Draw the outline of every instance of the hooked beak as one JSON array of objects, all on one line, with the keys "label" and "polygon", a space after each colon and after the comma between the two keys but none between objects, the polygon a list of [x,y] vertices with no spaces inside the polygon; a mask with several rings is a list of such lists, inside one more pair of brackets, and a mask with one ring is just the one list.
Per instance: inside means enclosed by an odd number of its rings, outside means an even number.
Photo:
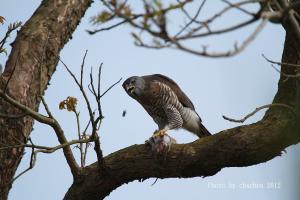
[{"label": "hooked beak", "polygon": [[134,90],[135,86],[131,84],[127,85],[126,86],[126,91],[131,94],[135,91]]}]

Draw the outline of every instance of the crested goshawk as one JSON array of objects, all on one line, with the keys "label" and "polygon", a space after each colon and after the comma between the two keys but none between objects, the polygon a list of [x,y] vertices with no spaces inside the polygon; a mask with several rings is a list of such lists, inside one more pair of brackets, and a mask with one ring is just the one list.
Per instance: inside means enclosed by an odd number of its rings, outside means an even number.
[{"label": "crested goshawk", "polygon": [[164,136],[168,130],[183,128],[193,133],[199,137],[202,137],[211,135],[207,129],[202,125],[202,121],[197,113],[193,104],[187,96],[173,80],[163,75],[159,74],[153,74],[155,75],[139,76],[134,76],[129,78],[123,83],[123,87],[128,94],[130,96],[139,102],[153,119],[158,126],[158,130],[154,132],[156,136],[157,135]]}]

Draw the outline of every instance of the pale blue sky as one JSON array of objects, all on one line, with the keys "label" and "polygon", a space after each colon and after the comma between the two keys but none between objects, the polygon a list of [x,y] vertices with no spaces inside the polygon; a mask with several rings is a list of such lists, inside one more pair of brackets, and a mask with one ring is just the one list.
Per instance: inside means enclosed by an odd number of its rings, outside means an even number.
[{"label": "pale blue sky", "polygon": [[[91,65],[95,68],[102,62],[104,63],[102,83],[104,89],[121,77],[126,78],[133,75],[143,75],[157,73],[165,74],[175,80],[192,100],[206,127],[213,133],[238,125],[221,119],[223,114],[238,118],[251,111],[258,106],[270,103],[277,89],[277,84],[279,76],[262,57],[262,53],[275,60],[280,60],[284,41],[284,31],[281,27],[269,24],[250,46],[243,53],[232,58],[222,59],[209,59],[192,55],[176,50],[152,50],[135,47],[130,34],[132,28],[125,26],[93,36],[88,35],[84,30],[93,28],[88,19],[99,10],[101,4],[97,0],[88,11],[71,39],[61,52],[61,57],[68,66],[77,74],[85,49],[89,50],[86,61],[87,70]],[[110,200],[123,199],[142,199],[149,200],[155,198],[162,199],[170,196],[174,199],[215,199],[248,200],[252,199],[295,200],[294,191],[298,189],[294,173],[295,169],[299,169],[299,162],[294,162],[294,158],[299,156],[300,145],[287,148],[287,153],[266,163],[244,168],[226,168],[213,177],[185,179],[172,179],[158,180],[155,186],[150,186],[155,179],[149,179],[142,183],[136,181],[120,187],[111,193],[106,199]],[[102,99],[102,104],[105,117],[100,133],[102,148],[105,155],[130,145],[143,143],[152,133],[157,126],[139,104],[127,96],[120,84]],[[72,177],[61,151],[49,155],[39,154],[35,168],[26,174],[15,182],[9,196],[9,200],[28,199],[33,200],[42,199],[49,200],[62,199],[65,193],[72,182]],[[74,115],[58,109],[58,103],[68,96],[75,96],[79,98],[79,109],[84,122],[88,120],[84,104],[77,89],[64,68],[59,64],[46,93],[46,99],[52,111],[64,128],[68,139],[76,139],[76,128]],[[37,0],[20,1],[16,0],[1,0],[0,14],[6,18],[6,24],[0,26],[0,36],[4,35],[7,24],[18,20],[25,22],[41,2]],[[33,141],[37,144],[50,146],[59,144],[52,130],[46,126],[36,123],[32,135]],[[248,28],[238,33],[218,40],[207,38],[206,43],[213,43],[224,49],[233,41],[250,33]],[[270,182],[280,183],[280,189],[242,189],[238,187],[244,183],[248,184],[253,183],[266,184]],[[184,130],[170,132],[172,136],[176,138],[179,143],[185,143],[197,139],[192,135]],[[236,185],[236,189],[212,189],[207,186],[212,183],[225,185],[230,182]],[[29,156],[29,150],[20,164],[19,172],[28,166]],[[255,122],[263,116],[263,111],[250,119],[246,123]],[[96,160],[94,152],[90,151],[88,160],[89,164]],[[0,54],[0,64],[5,65],[6,55]],[[121,117],[123,109],[128,110],[125,118]],[[11,36],[10,43],[15,38]],[[198,45],[196,40],[193,45]]]}]

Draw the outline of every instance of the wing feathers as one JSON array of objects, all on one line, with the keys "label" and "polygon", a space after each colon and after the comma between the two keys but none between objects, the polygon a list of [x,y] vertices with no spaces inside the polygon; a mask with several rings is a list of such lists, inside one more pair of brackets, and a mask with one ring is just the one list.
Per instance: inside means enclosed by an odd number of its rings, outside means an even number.
[{"label": "wing feathers", "polygon": [[195,108],[193,104],[189,98],[187,96],[180,88],[176,83],[176,82],[169,78],[163,75],[159,74],[152,74],[154,75],[143,76],[143,78],[150,81],[153,80],[159,81],[169,86],[174,92],[177,96],[178,99],[184,107],[187,107],[193,110],[195,110]]}]

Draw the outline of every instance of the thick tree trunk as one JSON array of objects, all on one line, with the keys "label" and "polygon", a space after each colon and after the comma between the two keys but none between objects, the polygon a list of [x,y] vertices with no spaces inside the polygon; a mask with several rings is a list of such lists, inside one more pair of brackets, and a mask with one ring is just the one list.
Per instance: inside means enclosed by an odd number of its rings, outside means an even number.
[{"label": "thick tree trunk", "polygon": [[[0,79],[0,88],[4,90],[7,81],[11,76],[7,89],[7,93],[15,99],[33,109],[37,111],[40,101],[40,95],[43,95],[57,64],[59,53],[79,23],[85,12],[92,2],[92,0],[75,0],[71,1],[49,0],[44,0],[33,15],[20,30],[15,41],[12,45],[12,51],[6,64],[5,70]],[[29,116],[17,119],[10,119],[0,118],[0,145],[13,145],[22,143],[26,143],[33,126],[33,121]],[[11,182],[22,157],[24,150],[23,148],[15,148],[0,151],[0,200],[6,200],[11,186]],[[0,113],[20,114],[20,111],[0,98]]]},{"label": "thick tree trunk", "polygon": [[[278,91],[274,99],[274,103],[280,103],[292,106],[294,111],[280,107],[274,107],[268,110],[264,118],[260,121],[250,125],[240,126],[232,129],[226,130],[208,137],[201,139],[189,144],[179,145],[172,145],[172,148],[164,162],[155,160],[149,148],[144,145],[135,145],[111,154],[104,158],[107,168],[107,173],[103,175],[98,173],[97,162],[85,168],[84,173],[86,175],[81,182],[74,182],[65,196],[64,200],[82,200],[86,199],[93,200],[103,199],[107,196],[115,189],[123,184],[136,180],[142,180],[153,177],[165,178],[210,176],[215,174],[225,167],[237,167],[254,165],[265,162],[281,155],[281,153],[286,147],[300,142],[300,83],[299,78],[288,78],[283,76],[280,78]],[[299,50],[296,48],[293,35],[287,34],[282,58],[282,62],[300,64]],[[284,66],[281,70],[287,74],[297,74],[297,68]]]}]

